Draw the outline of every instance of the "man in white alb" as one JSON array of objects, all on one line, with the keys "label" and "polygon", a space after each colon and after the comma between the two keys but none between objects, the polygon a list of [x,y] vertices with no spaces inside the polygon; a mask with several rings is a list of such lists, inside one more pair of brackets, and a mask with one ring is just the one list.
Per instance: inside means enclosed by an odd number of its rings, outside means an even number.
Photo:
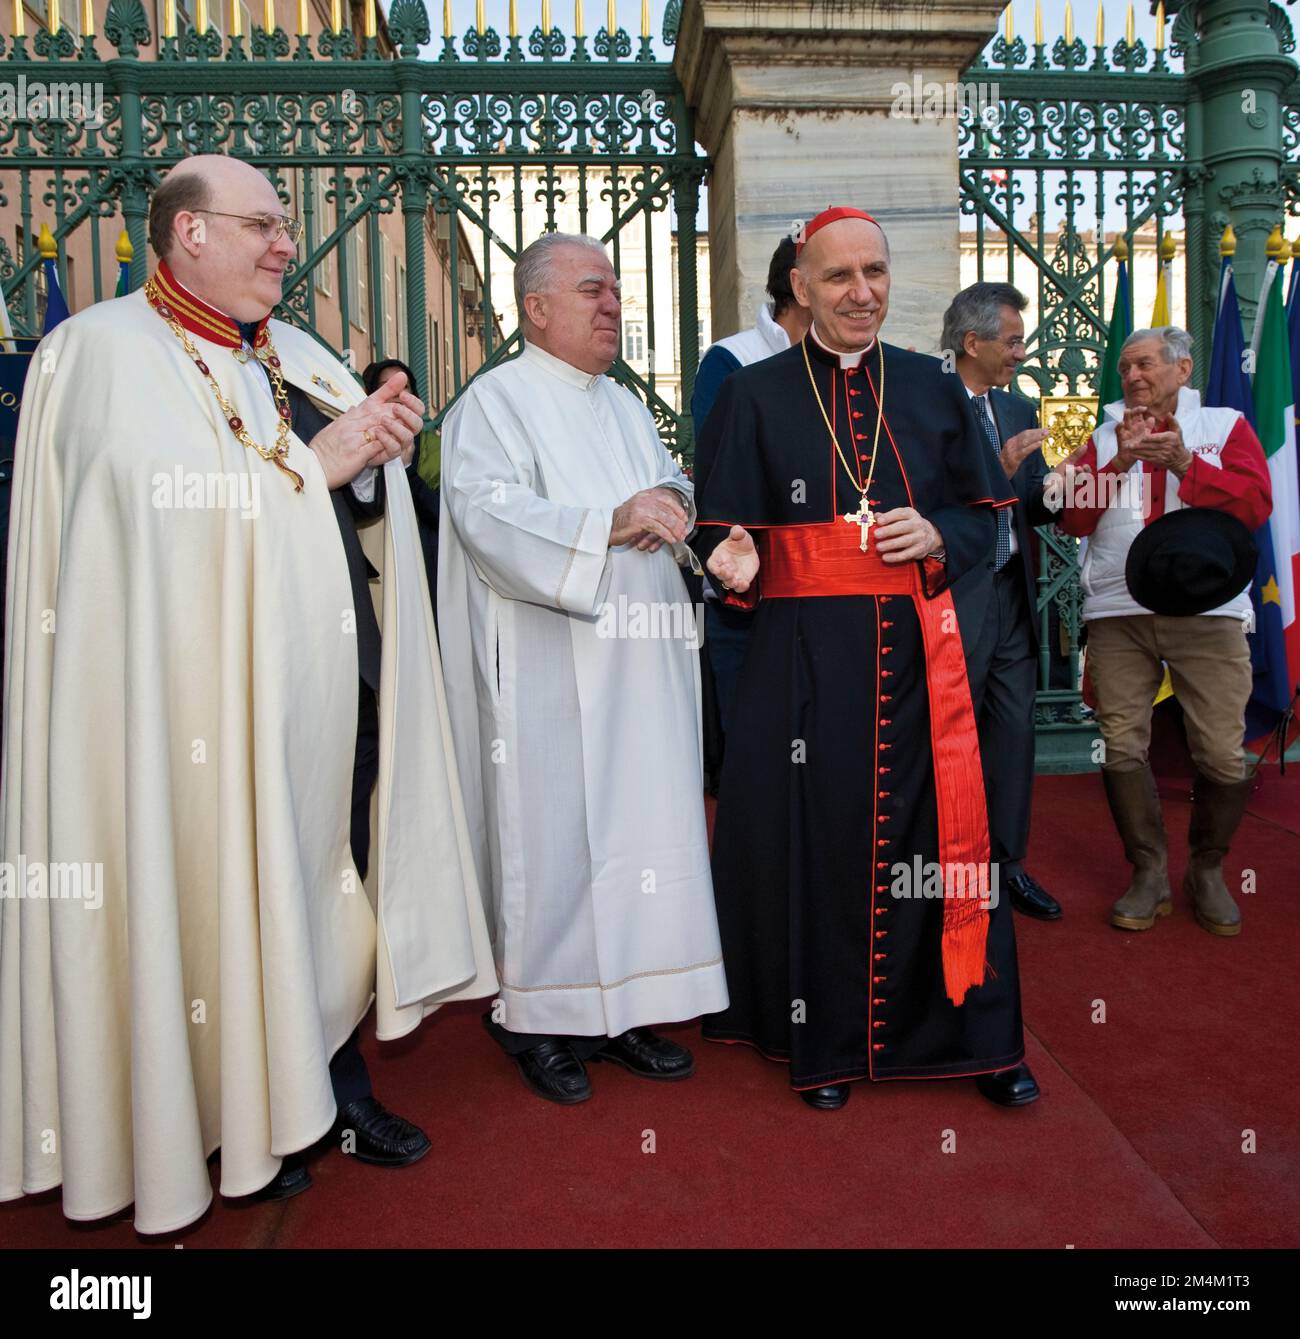
[{"label": "man in white alb", "polygon": [[443,426],[439,606],[450,711],[482,887],[492,892],[489,914],[502,991],[484,1021],[534,1091],[553,1102],[581,1102],[592,1093],[583,1060],[611,1060],[646,1078],[678,1079],[694,1071],[690,1052],[647,1031],[646,1024],[687,1019],[724,1007],[727,999],[713,900],[702,795],[697,627],[678,567],[694,517],[693,486],[664,448],[647,407],[605,375],[619,350],[620,286],[602,244],[590,237],[550,233],[522,251],[514,275],[524,343],[523,355],[476,378]]}]

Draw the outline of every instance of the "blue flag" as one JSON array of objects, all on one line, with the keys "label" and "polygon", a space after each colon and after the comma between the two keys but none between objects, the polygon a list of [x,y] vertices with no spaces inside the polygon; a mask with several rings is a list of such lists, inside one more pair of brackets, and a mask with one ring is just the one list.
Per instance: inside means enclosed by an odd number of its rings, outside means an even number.
[{"label": "blue flag", "polygon": [[[1267,521],[1254,534],[1259,555],[1250,594],[1254,615],[1254,631],[1248,635],[1254,681],[1246,712],[1246,740],[1255,739],[1275,728],[1290,699],[1287,663],[1280,606],[1264,599],[1264,588],[1278,584],[1271,529]],[[1204,402],[1208,406],[1238,409],[1254,428],[1256,417],[1231,259],[1222,258],[1218,310],[1214,328],[1210,369]]]},{"label": "blue flag", "polygon": [[47,295],[43,334],[47,335],[59,324],[70,317],[70,313],[60,287],[57,270],[57,263],[55,257],[46,257],[43,262]]}]

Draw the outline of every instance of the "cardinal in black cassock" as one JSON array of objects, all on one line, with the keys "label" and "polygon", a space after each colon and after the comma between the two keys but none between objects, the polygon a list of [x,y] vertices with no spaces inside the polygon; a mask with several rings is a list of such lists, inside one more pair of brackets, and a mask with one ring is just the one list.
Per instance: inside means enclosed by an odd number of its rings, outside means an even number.
[{"label": "cardinal in black cassock", "polygon": [[869,214],[839,207],[806,225],[792,284],[814,323],[801,344],[727,378],[701,434],[695,461],[699,525],[694,545],[726,603],[758,610],[735,704],[716,816],[713,874],[731,1006],[703,1022],[707,1039],[752,1044],[769,1058],[790,1063],[791,1083],[813,1107],[836,1109],[848,1099],[849,1081],[976,1076],[986,1097],[1019,1106],[1039,1095],[1024,1055],[1012,907],[990,883],[988,833],[978,740],[950,583],[988,553],[996,539],[993,508],[1014,502],[1004,475],[991,469],[963,383],[937,359],[881,343],[877,335],[889,302],[888,242]]}]

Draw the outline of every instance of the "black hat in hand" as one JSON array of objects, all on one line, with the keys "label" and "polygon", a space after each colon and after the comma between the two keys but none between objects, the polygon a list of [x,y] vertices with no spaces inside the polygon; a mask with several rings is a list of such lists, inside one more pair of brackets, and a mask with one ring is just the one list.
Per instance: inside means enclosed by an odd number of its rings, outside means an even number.
[{"label": "black hat in hand", "polygon": [[1246,525],[1224,511],[1207,508],[1179,508],[1146,525],[1131,547],[1126,562],[1125,576],[1130,593],[1137,602],[1159,616],[1190,616],[1204,613],[1231,600],[1249,585],[1254,575],[1258,556],[1255,540]]}]

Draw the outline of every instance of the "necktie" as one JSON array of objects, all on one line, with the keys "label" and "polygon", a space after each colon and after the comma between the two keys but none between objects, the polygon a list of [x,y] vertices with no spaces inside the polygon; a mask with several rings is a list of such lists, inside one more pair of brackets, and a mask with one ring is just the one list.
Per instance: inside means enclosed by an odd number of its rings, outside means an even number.
[{"label": "necktie", "polygon": [[[995,511],[997,528],[995,547],[995,570],[1001,571],[1010,558],[1010,508],[1002,507]],[[974,396],[973,403],[977,418],[989,441],[1000,471],[1000,441],[996,426],[987,406],[986,396]]]}]

